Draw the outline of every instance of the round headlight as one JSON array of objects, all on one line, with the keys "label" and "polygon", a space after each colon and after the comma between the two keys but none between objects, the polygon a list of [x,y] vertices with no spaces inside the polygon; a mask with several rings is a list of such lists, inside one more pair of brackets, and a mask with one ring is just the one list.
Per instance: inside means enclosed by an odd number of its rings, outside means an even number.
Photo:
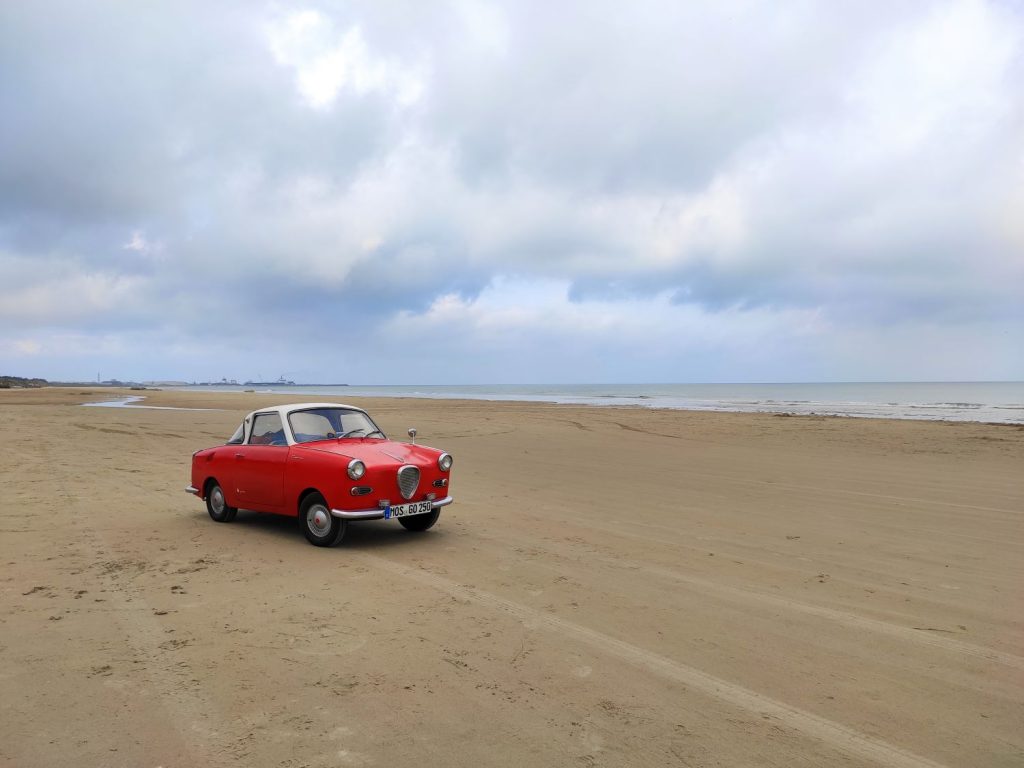
[{"label": "round headlight", "polygon": [[453,461],[452,456],[446,453],[442,453],[438,460],[438,465],[440,470],[445,472],[449,471],[452,465]]},{"label": "round headlight", "polygon": [[348,476],[353,480],[358,480],[364,476],[366,469],[365,464],[361,461],[357,459],[354,459],[349,462],[347,469]]}]

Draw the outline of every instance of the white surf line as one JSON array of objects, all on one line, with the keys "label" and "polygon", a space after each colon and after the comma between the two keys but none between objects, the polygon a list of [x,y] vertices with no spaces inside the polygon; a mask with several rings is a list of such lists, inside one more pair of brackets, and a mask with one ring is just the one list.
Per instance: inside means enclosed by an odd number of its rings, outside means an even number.
[{"label": "white surf line", "polygon": [[[767,605],[790,611],[803,613],[857,629],[871,631],[899,639],[933,647],[1024,670],[1024,657],[1014,654],[950,638],[930,632],[820,606],[751,589],[732,586],[695,576],[690,576],[671,568],[648,564],[629,559],[588,552],[584,555],[588,561],[599,562],[631,572],[642,572],[661,577],[686,586],[696,591],[721,597],[748,605]],[[568,547],[546,539],[537,540],[502,532],[503,539],[511,539],[530,546],[540,546],[552,554],[565,556]],[[599,524],[589,523],[591,528],[603,528]],[[635,537],[646,542],[651,540],[644,537]],[[623,533],[609,528],[610,533]],[[485,541],[493,541],[482,536]]]},{"label": "white surf line", "polygon": [[706,673],[700,670],[583,626],[475,588],[463,585],[419,568],[412,568],[382,557],[365,553],[352,552],[348,555],[407,579],[426,585],[459,599],[491,607],[573,638],[624,661],[763,717],[773,718],[780,723],[847,753],[893,768],[946,768],[942,764],[861,733],[856,730]]}]

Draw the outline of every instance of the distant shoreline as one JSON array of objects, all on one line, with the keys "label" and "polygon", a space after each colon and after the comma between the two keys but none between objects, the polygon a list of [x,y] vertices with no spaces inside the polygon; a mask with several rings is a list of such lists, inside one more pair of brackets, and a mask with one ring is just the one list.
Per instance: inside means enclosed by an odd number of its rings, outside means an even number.
[{"label": "distant shoreline", "polygon": [[178,384],[147,382],[51,382],[23,385],[19,383],[13,388],[78,387],[105,390],[126,389],[140,392],[157,390],[220,393],[256,393],[275,396],[361,398],[410,398],[540,403],[722,412],[768,413],[795,416],[827,416],[1011,424],[1024,424],[1024,382],[904,382],[757,384],[671,384],[493,385],[411,385],[293,384],[269,386],[234,384]]},{"label": "distant shoreline", "polygon": [[1024,382],[896,383],[832,384],[723,384],[699,385],[671,384],[487,386],[483,385],[294,385],[259,388],[217,385],[174,387],[179,391],[218,392],[228,393],[252,391],[274,396],[294,395],[306,397],[312,394],[347,397],[451,399],[505,402],[527,402],[575,405],[633,407],[655,409],[786,414],[793,416],[827,416],[1013,424],[1024,424]]}]

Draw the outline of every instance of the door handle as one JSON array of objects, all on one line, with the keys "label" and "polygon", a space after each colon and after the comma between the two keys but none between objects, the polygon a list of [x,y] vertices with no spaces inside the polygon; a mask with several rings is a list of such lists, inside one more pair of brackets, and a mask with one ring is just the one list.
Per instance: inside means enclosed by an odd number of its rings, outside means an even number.
[{"label": "door handle", "polygon": [[235,456],[235,458],[240,460],[245,458],[244,454],[240,453],[236,453]]}]

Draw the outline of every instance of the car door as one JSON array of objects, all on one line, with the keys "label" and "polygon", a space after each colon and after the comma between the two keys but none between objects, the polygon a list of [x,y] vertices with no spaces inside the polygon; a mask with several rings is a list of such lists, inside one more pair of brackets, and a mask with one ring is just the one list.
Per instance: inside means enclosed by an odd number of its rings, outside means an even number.
[{"label": "car door", "polygon": [[233,473],[239,507],[264,511],[281,511],[284,506],[284,472],[289,451],[279,413],[274,412],[254,414],[248,442],[236,447],[233,458],[234,469]]}]

